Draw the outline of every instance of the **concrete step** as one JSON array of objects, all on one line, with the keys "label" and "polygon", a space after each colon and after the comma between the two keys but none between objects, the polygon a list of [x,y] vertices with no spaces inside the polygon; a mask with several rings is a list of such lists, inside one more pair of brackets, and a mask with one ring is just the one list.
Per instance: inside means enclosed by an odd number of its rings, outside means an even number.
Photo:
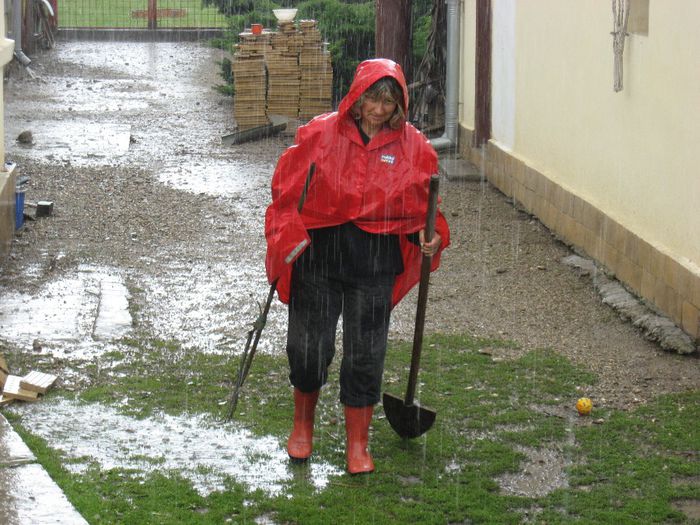
[{"label": "concrete step", "polygon": [[50,524],[73,525],[87,525],[87,521],[78,513],[62,491],[38,462],[33,454],[8,422],[4,416],[0,414],[0,522],[4,525],[39,525]]},{"label": "concrete step", "polygon": [[439,174],[451,181],[466,181],[477,182],[482,180],[482,175],[477,167],[472,163],[460,157],[450,156],[439,157]]}]

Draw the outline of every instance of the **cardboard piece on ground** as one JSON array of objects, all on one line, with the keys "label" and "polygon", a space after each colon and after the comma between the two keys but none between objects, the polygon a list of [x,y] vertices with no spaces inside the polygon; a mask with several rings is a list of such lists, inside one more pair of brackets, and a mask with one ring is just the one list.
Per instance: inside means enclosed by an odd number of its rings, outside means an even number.
[{"label": "cardboard piece on ground", "polygon": [[18,399],[20,400],[33,402],[38,400],[38,392],[35,392],[23,389],[20,385],[21,377],[13,375],[9,375],[4,386],[3,393],[4,398]]},{"label": "cardboard piece on ground", "polygon": [[57,376],[50,374],[43,373],[35,371],[32,371],[20,380],[20,388],[26,390],[43,394],[54,384],[57,379]]}]

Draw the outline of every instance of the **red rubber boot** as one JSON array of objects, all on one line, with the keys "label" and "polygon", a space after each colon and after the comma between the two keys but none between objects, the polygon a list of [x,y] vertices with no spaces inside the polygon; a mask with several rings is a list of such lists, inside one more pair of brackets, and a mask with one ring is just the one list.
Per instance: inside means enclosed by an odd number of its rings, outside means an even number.
[{"label": "red rubber boot", "polygon": [[287,444],[287,450],[291,460],[304,461],[312,454],[313,434],[313,430],[315,413],[315,409],[319,394],[319,390],[309,393],[305,393],[296,388],[294,390],[294,401],[295,405],[294,416],[294,425]]},{"label": "red rubber boot", "polygon": [[367,448],[369,428],[373,413],[373,405],[365,407],[355,407],[345,406],[346,431],[347,441],[346,454],[348,470],[349,474],[369,473],[374,471],[374,464],[371,456]]}]

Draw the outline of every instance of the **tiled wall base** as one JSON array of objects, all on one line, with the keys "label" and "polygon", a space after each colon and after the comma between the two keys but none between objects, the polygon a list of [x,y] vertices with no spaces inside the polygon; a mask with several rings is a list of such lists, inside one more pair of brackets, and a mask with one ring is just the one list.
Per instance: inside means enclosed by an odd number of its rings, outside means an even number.
[{"label": "tiled wall base", "polygon": [[700,342],[700,271],[694,270],[665,254],[648,241],[639,237],[592,205],[566,190],[520,160],[489,142],[483,150],[471,148],[472,132],[460,127],[459,151],[462,156],[483,169],[489,182],[505,194],[517,201],[524,210],[534,215],[565,242],[584,252],[604,266],[635,293],[648,301],[671,319],[696,341]]}]

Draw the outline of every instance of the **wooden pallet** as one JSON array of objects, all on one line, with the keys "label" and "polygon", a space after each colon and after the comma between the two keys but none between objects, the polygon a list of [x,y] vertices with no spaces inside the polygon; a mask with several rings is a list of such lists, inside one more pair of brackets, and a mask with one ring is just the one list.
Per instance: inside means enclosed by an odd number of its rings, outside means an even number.
[{"label": "wooden pallet", "polygon": [[231,145],[260,139],[274,135],[278,133],[286,128],[288,119],[280,115],[269,115],[271,122],[268,124],[238,131],[231,134],[226,135],[222,137],[222,144],[227,145]]},{"label": "wooden pallet", "polygon": [[34,402],[38,400],[38,392],[24,389],[20,385],[22,378],[19,376],[9,375],[6,380],[2,394],[3,398],[21,400],[23,401]]},{"label": "wooden pallet", "polygon": [[21,379],[20,383],[20,387],[25,390],[43,394],[56,382],[57,376],[36,371],[32,371]]}]

